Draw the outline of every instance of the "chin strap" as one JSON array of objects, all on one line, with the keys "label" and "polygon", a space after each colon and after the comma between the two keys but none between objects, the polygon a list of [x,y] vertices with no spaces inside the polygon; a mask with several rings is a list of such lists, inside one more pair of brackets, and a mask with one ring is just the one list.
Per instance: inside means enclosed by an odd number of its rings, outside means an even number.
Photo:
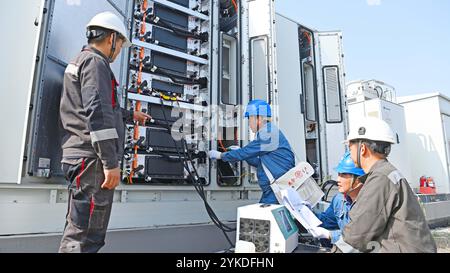
[{"label": "chin strap", "polygon": [[108,58],[110,63],[114,62],[113,61],[113,57],[116,50],[116,46],[117,34],[115,32],[111,35],[113,35],[113,39],[112,43],[110,56]]},{"label": "chin strap", "polygon": [[352,180],[350,186],[350,190],[346,193],[348,194],[352,192],[361,187],[362,184],[360,182],[357,187],[354,188],[353,185],[357,178],[354,174],[352,177]]},{"label": "chin strap", "polygon": [[361,145],[362,143],[361,139],[358,143],[357,161],[357,166],[355,167],[362,168],[361,165]]}]

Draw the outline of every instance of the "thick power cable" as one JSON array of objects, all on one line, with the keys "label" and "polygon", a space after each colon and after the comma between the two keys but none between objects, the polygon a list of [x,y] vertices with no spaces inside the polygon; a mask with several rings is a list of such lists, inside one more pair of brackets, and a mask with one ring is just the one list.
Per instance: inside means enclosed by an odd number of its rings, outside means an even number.
[{"label": "thick power cable", "polygon": [[[193,160],[188,153],[188,149],[186,140],[182,137],[181,139],[183,147],[181,147],[184,155],[186,156],[182,157],[178,148],[176,141],[172,137],[178,156],[183,162],[184,167],[188,173],[188,175],[192,182],[195,189],[203,201],[208,215],[213,222],[223,233],[225,237],[229,243],[231,247],[235,247],[228,236],[227,232],[233,232],[237,230],[228,226],[222,223],[217,216],[209,204],[202,184],[199,181],[199,176],[196,168],[194,163],[193,165]],[[167,129],[171,132],[169,123],[164,110],[162,107],[163,116],[167,125]],[[193,176],[188,164],[187,165],[186,159],[189,160],[194,170],[195,176]],[[161,105],[164,106],[163,99],[160,97]]]}]

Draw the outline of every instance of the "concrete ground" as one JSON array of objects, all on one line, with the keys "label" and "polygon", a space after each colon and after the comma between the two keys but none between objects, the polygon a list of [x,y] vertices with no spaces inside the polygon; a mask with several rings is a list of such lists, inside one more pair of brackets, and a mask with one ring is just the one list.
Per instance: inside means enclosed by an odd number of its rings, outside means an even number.
[{"label": "concrete ground", "polygon": [[[106,243],[105,247],[100,251],[104,253],[157,253],[208,253],[221,252],[230,247],[221,231],[212,225],[205,225],[203,226],[189,226],[158,229],[122,230],[108,232]],[[61,234],[43,234],[41,235],[17,236],[0,236],[0,253],[56,253],[58,250],[59,242],[61,238]],[[450,227],[433,229],[432,233],[438,247],[438,253],[450,253]],[[305,246],[305,247],[295,252],[317,253],[322,251]],[[235,233],[231,233],[230,236],[234,242]]]},{"label": "concrete ground", "polygon": [[[212,225],[200,225],[196,226],[184,226],[156,229],[117,230],[108,232],[106,239],[106,245],[102,248],[100,252],[107,253],[213,253],[226,250],[230,247],[223,234],[218,228]],[[0,253],[57,253],[62,234],[43,234],[41,235],[15,236],[0,236]],[[229,233],[230,239],[234,241],[235,233]]]}]

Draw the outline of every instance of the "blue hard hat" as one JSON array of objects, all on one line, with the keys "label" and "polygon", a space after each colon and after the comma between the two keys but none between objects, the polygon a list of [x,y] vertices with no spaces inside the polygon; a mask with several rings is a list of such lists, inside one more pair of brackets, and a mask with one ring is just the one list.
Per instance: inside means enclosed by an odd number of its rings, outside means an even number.
[{"label": "blue hard hat", "polygon": [[334,170],[338,173],[348,174],[352,174],[358,176],[366,175],[365,174],[364,170],[360,168],[357,168],[355,164],[351,158],[350,152],[346,152],[336,168]]},{"label": "blue hard hat", "polygon": [[251,116],[255,116],[272,117],[271,108],[269,104],[266,101],[257,99],[249,102],[246,109],[245,116],[247,118]]}]

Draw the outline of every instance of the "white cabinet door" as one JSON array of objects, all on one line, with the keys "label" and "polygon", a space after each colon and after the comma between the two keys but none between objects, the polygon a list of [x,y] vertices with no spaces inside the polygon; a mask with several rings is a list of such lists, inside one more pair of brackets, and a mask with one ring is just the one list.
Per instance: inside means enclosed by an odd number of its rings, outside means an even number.
[{"label": "white cabinet door", "polygon": [[15,1],[2,1],[0,12],[0,26],[2,35],[4,38],[0,55],[1,66],[0,75],[1,88],[0,95],[0,108],[2,112],[0,119],[0,127],[3,131],[0,138],[0,172],[1,174],[0,183],[20,183],[20,179],[23,165],[25,143],[31,96],[42,20],[44,4],[45,0],[19,0]]},{"label": "white cabinet door", "polygon": [[450,116],[444,115],[442,115],[443,124],[444,130],[445,141],[446,145],[447,163],[447,171],[448,181],[450,184]]},{"label": "white cabinet door", "polygon": [[278,15],[276,19],[277,39],[277,61],[278,67],[277,71],[278,83],[278,98],[280,103],[279,114],[279,127],[285,135],[289,142],[299,161],[306,161],[305,135],[304,120],[304,116],[302,112],[302,103],[301,99],[302,89],[302,76],[300,68],[300,60],[298,30],[298,24]]},{"label": "white cabinet door", "polygon": [[317,32],[315,36],[316,38],[316,52],[320,53],[315,57],[318,64],[316,68],[318,77],[317,78],[319,109],[319,118],[321,122],[321,137],[322,171],[324,176],[331,175],[333,179],[337,178],[333,169],[339,162],[345,151],[345,146],[341,143],[345,140],[347,132],[347,119],[345,99],[345,86],[343,57],[342,32]]},{"label": "white cabinet door", "polygon": [[250,57],[250,94],[252,99],[262,99],[270,102],[273,106],[273,112],[277,115],[278,102],[275,96],[275,90],[277,89],[276,68],[276,56],[275,43],[276,39],[275,32],[275,21],[274,4],[273,0],[247,0],[248,8],[248,26],[247,37],[249,45]]}]

